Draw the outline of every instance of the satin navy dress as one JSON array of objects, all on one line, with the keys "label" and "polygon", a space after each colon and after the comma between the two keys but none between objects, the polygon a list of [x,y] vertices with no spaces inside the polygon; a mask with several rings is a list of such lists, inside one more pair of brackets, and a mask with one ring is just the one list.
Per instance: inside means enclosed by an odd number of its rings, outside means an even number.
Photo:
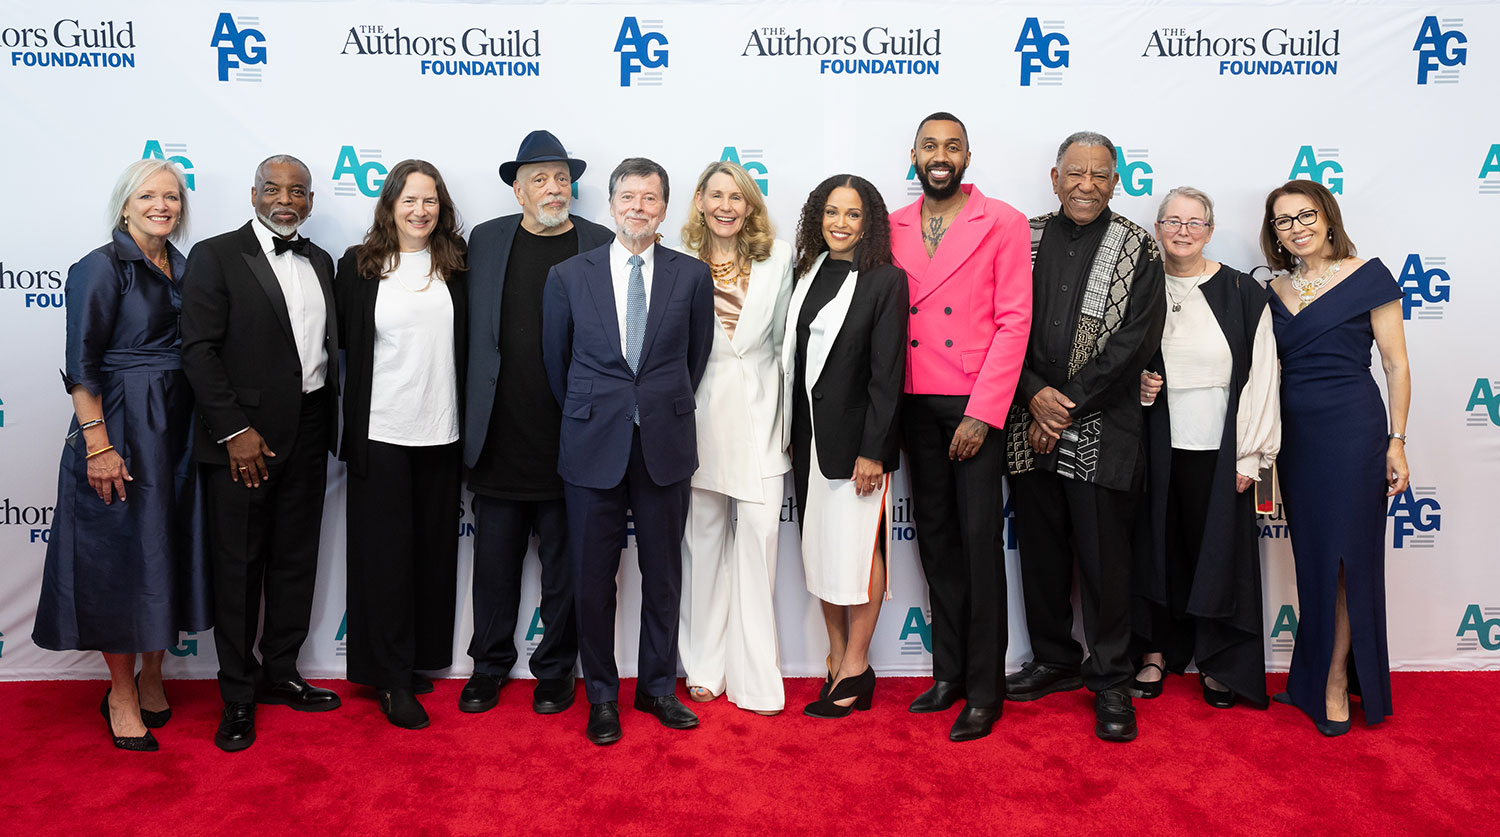
[{"label": "satin navy dress", "polygon": [[[134,481],[126,483],[127,499],[106,505],[88,483],[83,434],[78,434],[64,445],[33,640],[40,648],[130,653],[157,651],[178,645],[178,631],[203,631],[212,626],[201,498],[191,458],[192,393],[180,364],[180,288],[147,259],[127,232],[115,231],[112,242],[88,254],[70,269],[65,287],[67,310],[65,386],[82,386],[101,397],[106,431]],[[182,253],[167,244],[173,276],[182,277],[186,265]],[[79,428],[74,416],[69,431]]]},{"label": "satin navy dress", "polygon": [[1315,721],[1326,721],[1325,693],[1334,640],[1339,566],[1343,564],[1352,643],[1349,671],[1350,693],[1359,696],[1367,724],[1376,724],[1392,713],[1385,608],[1385,561],[1387,410],[1371,372],[1373,334],[1370,311],[1402,297],[1401,288],[1379,259],[1371,259],[1294,316],[1274,293],[1270,303],[1282,370],[1282,448],[1278,459],[1279,477],[1293,547],[1300,615],[1287,688],[1293,702]]}]

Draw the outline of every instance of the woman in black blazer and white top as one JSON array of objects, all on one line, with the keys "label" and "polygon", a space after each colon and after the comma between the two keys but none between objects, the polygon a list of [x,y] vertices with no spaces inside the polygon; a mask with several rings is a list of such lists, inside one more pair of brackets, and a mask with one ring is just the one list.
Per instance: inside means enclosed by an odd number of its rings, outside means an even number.
[{"label": "woman in black blazer and white top", "polygon": [[455,608],[458,527],[454,515],[460,507],[460,416],[467,342],[466,288],[461,224],[439,171],[426,161],[404,160],[386,177],[366,239],[340,259],[334,284],[340,324],[347,352],[341,456],[348,464],[347,515],[348,680],[376,688],[381,709],[394,725],[412,729],[427,727],[429,719],[414,694],[431,691],[431,682],[415,672],[451,666]]},{"label": "woman in black blazer and white top", "polygon": [[809,590],[820,599],[829,636],[828,678],[823,695],[803,711],[812,717],[842,717],[870,706],[875,680],[867,652],[886,590],[885,569],[889,474],[899,466],[898,407],[904,383],[908,295],[907,276],[892,264],[887,210],[877,190],[867,180],[851,175],[837,175],[818,184],[803,207],[797,235],[796,285],[790,305],[783,354],[786,377],[784,402],[790,406],[789,437],[793,461],[804,567]]}]

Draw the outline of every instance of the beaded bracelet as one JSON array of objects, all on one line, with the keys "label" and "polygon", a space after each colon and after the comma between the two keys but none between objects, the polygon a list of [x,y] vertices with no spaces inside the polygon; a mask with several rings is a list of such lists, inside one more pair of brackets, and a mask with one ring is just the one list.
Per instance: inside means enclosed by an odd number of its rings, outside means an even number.
[{"label": "beaded bracelet", "polygon": [[109,445],[96,451],[91,452],[86,455],[86,461],[104,453],[115,449],[113,445]]}]

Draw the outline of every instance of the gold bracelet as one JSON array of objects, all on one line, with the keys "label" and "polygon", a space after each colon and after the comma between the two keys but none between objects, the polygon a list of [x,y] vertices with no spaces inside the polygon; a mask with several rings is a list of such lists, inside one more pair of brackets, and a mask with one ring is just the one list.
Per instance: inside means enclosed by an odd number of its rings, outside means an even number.
[{"label": "gold bracelet", "polygon": [[113,445],[109,445],[96,451],[91,452],[86,455],[86,460],[94,458],[94,457],[115,449]]}]

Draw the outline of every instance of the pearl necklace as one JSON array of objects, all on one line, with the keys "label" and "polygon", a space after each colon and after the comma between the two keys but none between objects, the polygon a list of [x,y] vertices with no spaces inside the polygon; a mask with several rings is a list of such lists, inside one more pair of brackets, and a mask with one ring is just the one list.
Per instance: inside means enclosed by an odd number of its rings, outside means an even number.
[{"label": "pearl necklace", "polygon": [[1309,306],[1322,288],[1326,286],[1339,271],[1344,259],[1340,259],[1325,270],[1321,276],[1314,280],[1307,280],[1304,276],[1300,265],[1293,273],[1291,279],[1292,286],[1298,294],[1300,302],[1299,312]]}]

